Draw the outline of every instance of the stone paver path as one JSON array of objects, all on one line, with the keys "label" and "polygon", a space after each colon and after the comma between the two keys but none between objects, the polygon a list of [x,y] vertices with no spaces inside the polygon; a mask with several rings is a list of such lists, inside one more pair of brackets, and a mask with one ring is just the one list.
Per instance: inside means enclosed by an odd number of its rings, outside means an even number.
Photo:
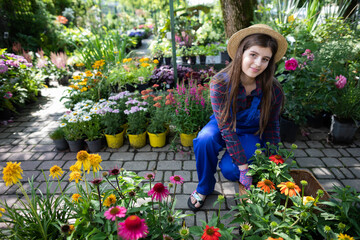
[{"label": "stone paver path", "polygon": [[[27,106],[12,123],[0,126],[0,173],[8,160],[20,162],[24,171],[22,183],[27,186],[27,178],[33,176],[39,189],[45,189],[44,179],[41,171],[44,170],[47,176],[51,166],[58,165],[67,171],[76,159],[76,153],[66,151],[62,152],[56,151],[48,133],[58,126],[58,119],[66,110],[59,100],[66,87],[59,86],[41,90],[43,95],[38,102]],[[194,156],[192,150],[188,148],[176,153],[169,150],[169,144],[162,148],[153,148],[148,145],[140,149],[134,150],[126,140],[124,146],[119,149],[110,149],[105,147],[99,153],[102,157],[103,161],[101,165],[106,170],[116,166],[135,172],[142,176],[151,171],[156,171],[156,182],[169,182],[170,175],[179,174],[185,179],[184,184],[178,189],[177,202],[176,208],[188,213],[192,213],[187,209],[187,200],[190,194],[195,188],[197,184],[197,175]],[[345,146],[335,145],[327,142],[326,138],[328,129],[324,127],[319,129],[308,128],[309,136],[299,136],[296,143],[299,147],[295,151],[295,158],[301,168],[308,169],[314,174],[322,185],[330,192],[333,185],[340,186],[350,185],[360,191],[360,138],[358,133],[353,144]],[[218,180],[214,194],[209,196],[202,210],[186,220],[188,225],[200,224],[200,220],[208,220],[216,209],[212,205],[218,194],[224,194],[227,201],[223,206],[224,214],[234,203],[234,195],[237,190],[237,184],[228,181],[218,172],[216,176]],[[18,191],[16,186],[6,187],[1,177],[0,182],[0,197],[13,204],[16,200]],[[65,179],[63,188],[69,183]],[[289,147],[290,143],[284,145]]]}]

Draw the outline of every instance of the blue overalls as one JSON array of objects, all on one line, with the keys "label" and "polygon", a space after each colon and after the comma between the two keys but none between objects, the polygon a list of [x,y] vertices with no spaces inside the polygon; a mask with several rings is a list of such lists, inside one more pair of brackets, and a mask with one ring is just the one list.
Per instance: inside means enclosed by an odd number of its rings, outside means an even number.
[{"label": "blue overalls", "polygon": [[[197,137],[193,141],[194,152],[196,160],[196,165],[199,182],[196,191],[201,194],[208,195],[214,191],[216,180],[214,176],[217,166],[219,152],[226,146],[219,129],[215,116],[213,114],[207,124],[199,133]],[[251,158],[257,148],[256,143],[262,143],[258,135],[254,135],[259,129],[260,110],[258,109],[261,99],[261,95],[259,96],[254,96],[250,108],[244,110],[236,114],[237,119],[236,126],[236,132],[244,150],[247,159]],[[231,181],[238,181],[240,176],[240,172],[237,165],[233,161],[229,153],[226,150],[219,164],[219,166],[224,177]]]}]

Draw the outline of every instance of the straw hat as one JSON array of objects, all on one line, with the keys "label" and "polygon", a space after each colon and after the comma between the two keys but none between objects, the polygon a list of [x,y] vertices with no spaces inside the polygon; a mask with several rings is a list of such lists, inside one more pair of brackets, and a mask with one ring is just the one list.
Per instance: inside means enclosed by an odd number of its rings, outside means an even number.
[{"label": "straw hat", "polygon": [[232,35],[228,42],[227,47],[227,51],[232,60],[233,59],[234,59],[236,52],[241,41],[246,37],[253,34],[257,34],[259,33],[268,35],[272,37],[277,41],[278,45],[278,49],[274,57],[274,61],[277,62],[285,55],[287,48],[288,45],[286,39],[279,33],[273,30],[270,26],[263,24],[256,24],[246,28],[242,29]]}]

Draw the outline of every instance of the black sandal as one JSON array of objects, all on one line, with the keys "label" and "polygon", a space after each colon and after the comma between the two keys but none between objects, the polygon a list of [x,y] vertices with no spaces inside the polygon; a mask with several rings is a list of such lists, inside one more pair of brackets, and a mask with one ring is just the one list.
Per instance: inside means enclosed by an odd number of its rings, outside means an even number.
[{"label": "black sandal", "polygon": [[[190,195],[193,196],[196,200],[197,201],[194,205],[191,201],[191,197],[189,197],[188,202],[188,206],[191,210],[195,212],[197,211],[203,206],[205,199],[204,200],[200,197],[196,191],[195,191]],[[199,207],[195,207],[195,204],[198,203],[201,205]]]}]

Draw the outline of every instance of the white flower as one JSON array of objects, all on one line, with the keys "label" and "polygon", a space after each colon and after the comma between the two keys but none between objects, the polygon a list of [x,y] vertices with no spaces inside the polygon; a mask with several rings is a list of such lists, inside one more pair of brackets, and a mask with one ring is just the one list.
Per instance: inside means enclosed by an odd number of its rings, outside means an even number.
[{"label": "white flower", "polygon": [[78,119],[76,118],[71,118],[70,117],[69,122],[73,123],[77,123],[78,121]]},{"label": "white flower", "polygon": [[90,121],[92,118],[88,115],[84,115],[82,119],[84,120],[82,121]]},{"label": "white flower", "polygon": [[68,124],[64,123],[60,123],[60,127],[62,128],[66,126]]}]

